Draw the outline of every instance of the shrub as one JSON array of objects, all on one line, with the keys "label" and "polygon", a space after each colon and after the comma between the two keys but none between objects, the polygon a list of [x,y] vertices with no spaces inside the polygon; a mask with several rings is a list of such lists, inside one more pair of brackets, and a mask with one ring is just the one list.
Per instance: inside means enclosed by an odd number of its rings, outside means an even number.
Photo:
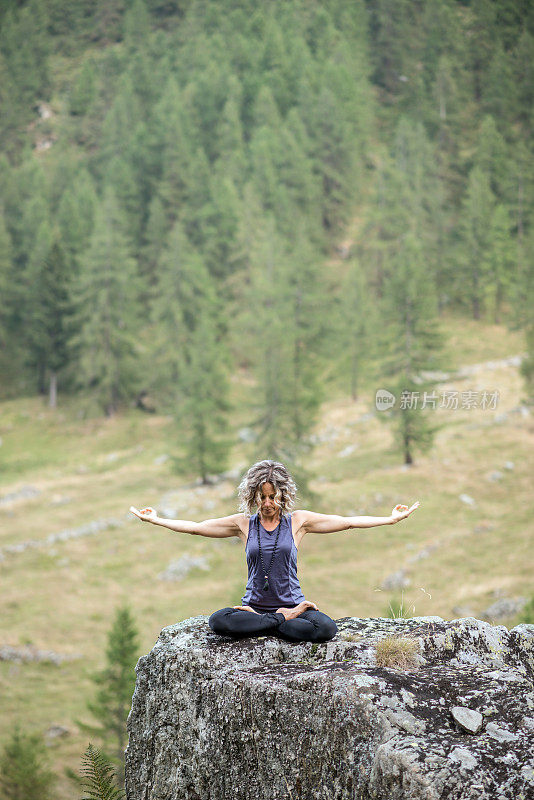
[{"label": "shrub", "polygon": [[56,779],[48,766],[48,755],[42,738],[37,734],[23,734],[17,726],[8,740],[0,757],[0,796],[6,800],[49,800],[52,796],[52,789]]},{"label": "shrub", "polygon": [[519,614],[516,620],[515,624],[534,624],[534,594],[523,608]]}]

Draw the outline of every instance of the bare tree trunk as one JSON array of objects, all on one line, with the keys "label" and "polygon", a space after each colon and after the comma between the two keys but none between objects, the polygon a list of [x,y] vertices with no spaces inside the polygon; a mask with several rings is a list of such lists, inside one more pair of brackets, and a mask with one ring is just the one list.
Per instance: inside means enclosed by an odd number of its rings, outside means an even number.
[{"label": "bare tree trunk", "polygon": [[57,406],[57,373],[53,371],[50,378],[49,397],[49,407],[55,409]]}]

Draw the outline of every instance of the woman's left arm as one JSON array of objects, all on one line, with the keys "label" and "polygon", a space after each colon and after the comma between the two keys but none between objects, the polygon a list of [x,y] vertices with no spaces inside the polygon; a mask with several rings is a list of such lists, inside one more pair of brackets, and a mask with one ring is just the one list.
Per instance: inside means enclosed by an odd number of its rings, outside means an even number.
[{"label": "woman's left arm", "polygon": [[419,500],[410,507],[400,504],[396,505],[388,517],[361,516],[349,517],[337,515],[326,515],[304,510],[294,512],[293,516],[298,528],[304,533],[331,533],[356,528],[368,528],[378,526],[394,524],[408,517],[419,505]]}]

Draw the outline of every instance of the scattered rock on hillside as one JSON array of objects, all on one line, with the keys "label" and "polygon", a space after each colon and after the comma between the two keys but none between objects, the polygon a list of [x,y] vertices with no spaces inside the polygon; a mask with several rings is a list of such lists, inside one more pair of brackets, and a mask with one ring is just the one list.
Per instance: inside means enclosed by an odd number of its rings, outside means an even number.
[{"label": "scattered rock on hillside", "polygon": [[35,487],[27,485],[18,490],[9,493],[0,497],[0,505],[6,505],[17,501],[33,499],[41,494],[41,491]]},{"label": "scattered rock on hillside", "polygon": [[504,477],[504,473],[503,472],[498,470],[493,470],[488,476],[488,480],[493,482],[497,482],[501,481]]},{"label": "scattered rock on hillside", "polygon": [[473,532],[478,534],[479,533],[484,533],[489,532],[495,529],[495,524],[487,521],[483,521],[476,524],[473,528]]},{"label": "scattered rock on hillside", "polygon": [[197,557],[185,555],[179,559],[170,563],[166,569],[157,576],[160,580],[169,581],[182,581],[192,569],[200,569],[204,571],[209,571],[209,564],[207,559],[201,556]]},{"label": "scattered rock on hillside", "polygon": [[219,477],[221,480],[230,481],[236,481],[241,475],[243,471],[244,467],[242,466],[238,466],[221,473]]},{"label": "scattered rock on hillside", "polygon": [[38,102],[36,107],[38,114],[41,119],[46,120],[52,118],[53,114],[51,106],[45,101]]},{"label": "scattered rock on hillside", "polygon": [[68,504],[72,502],[72,497],[69,496],[56,494],[51,497],[50,505],[56,506],[57,505],[64,505]]},{"label": "scattered rock on hillside", "polygon": [[512,408],[510,413],[514,414],[518,414],[522,417],[526,419],[531,417],[531,412],[527,405],[521,405],[516,407]]},{"label": "scattered rock on hillside", "polygon": [[40,663],[44,662],[59,665],[65,661],[79,660],[82,656],[81,654],[65,654],[57,653],[51,650],[39,650],[32,645],[28,645],[16,647],[9,645],[0,645],[0,661],[6,661],[18,663]]},{"label": "scattered rock on hillside", "polygon": [[46,730],[45,737],[50,740],[67,737],[67,736],[71,735],[70,729],[62,725],[57,724],[53,724]]},{"label": "scattered rock on hillside", "polygon": [[527,598],[523,597],[519,597],[514,599],[510,598],[501,598],[480,613],[482,619],[490,621],[504,619],[514,616],[520,612],[527,603]]},{"label": "scattered rock on hillside", "polygon": [[[111,528],[120,527],[125,521],[129,521],[128,515],[123,519],[97,519],[76,528],[66,529],[55,534],[51,534],[43,539],[37,540],[27,540],[9,545],[0,548],[0,557],[10,554],[18,554],[28,550],[44,548],[56,543],[84,537],[94,535]],[[135,519],[132,515],[131,520]]]},{"label": "scattered rock on hillside", "polygon": [[459,495],[459,498],[462,502],[470,507],[476,507],[477,504],[475,500],[470,496],[467,494],[463,493]]},{"label": "scattered rock on hillside", "polygon": [[[534,732],[526,720],[534,717],[534,626],[522,625],[510,631],[472,618],[450,621],[426,617],[401,620],[344,618],[338,621],[338,634],[330,642],[293,644],[272,636],[235,640],[212,633],[205,617],[196,617],[164,629],[152,651],[138,662],[136,687],[128,723],[129,743],[126,755],[127,800],[228,800],[248,800],[252,797],[351,800],[355,797],[379,800],[473,800],[515,800],[532,796],[534,785]],[[406,670],[376,667],[375,644],[389,634],[417,639],[422,656],[419,667]],[[450,711],[462,707],[483,722],[477,733],[461,730]]]},{"label": "scattered rock on hillside", "polygon": [[428,558],[434,551],[438,549],[439,545],[435,544],[431,544],[424,548],[414,555],[408,559],[408,563],[415,563],[421,560]]},{"label": "scattered rock on hillside", "polygon": [[411,582],[402,568],[388,576],[382,583],[380,587],[383,590],[393,590],[405,588],[410,586]]},{"label": "scattered rock on hillside", "polygon": [[469,607],[455,606],[452,609],[452,614],[457,618],[461,618],[474,617],[475,615],[472,609],[469,608]]},{"label": "scattered rock on hillside", "polygon": [[489,361],[476,364],[462,366],[456,372],[434,371],[423,371],[417,376],[416,383],[420,383],[426,380],[430,380],[440,382],[444,382],[454,378],[461,378],[468,377],[487,370],[494,370],[509,367],[519,367],[524,357],[523,355],[516,355],[502,359]]}]

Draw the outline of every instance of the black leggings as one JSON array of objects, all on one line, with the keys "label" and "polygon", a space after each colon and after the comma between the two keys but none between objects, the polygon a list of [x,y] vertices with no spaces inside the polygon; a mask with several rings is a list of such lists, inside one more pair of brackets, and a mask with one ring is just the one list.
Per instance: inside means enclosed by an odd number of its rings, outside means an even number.
[{"label": "black leggings", "polygon": [[214,612],[209,619],[209,626],[216,634],[238,637],[246,637],[262,635],[274,635],[293,642],[303,641],[322,642],[332,639],[337,632],[337,625],[332,619],[322,612],[312,609],[307,609],[295,619],[286,621],[282,614],[274,612],[258,613],[227,607]]}]

